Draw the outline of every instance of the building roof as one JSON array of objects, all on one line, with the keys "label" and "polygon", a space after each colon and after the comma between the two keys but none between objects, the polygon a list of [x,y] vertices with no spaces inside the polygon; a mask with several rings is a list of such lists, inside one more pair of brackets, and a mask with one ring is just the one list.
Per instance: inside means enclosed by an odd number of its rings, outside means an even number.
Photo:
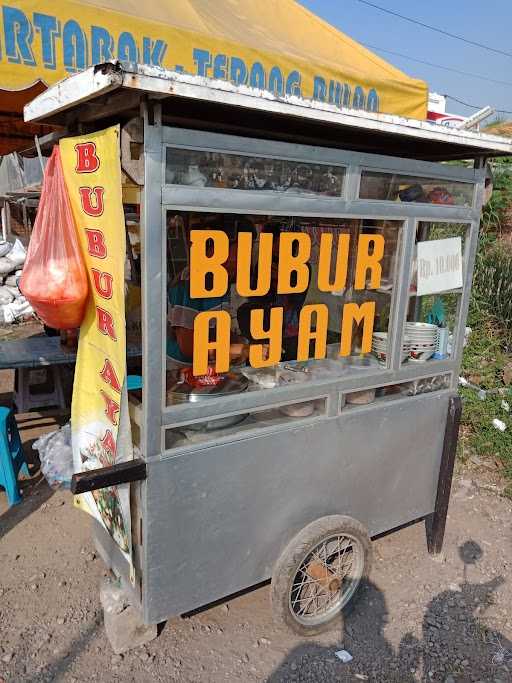
[{"label": "building roof", "polygon": [[69,125],[79,121],[100,125],[126,120],[139,115],[141,97],[148,97],[161,102],[164,122],[171,124],[250,136],[263,137],[397,156],[438,161],[443,160],[512,155],[512,140],[476,132],[449,128],[425,121],[349,109],[292,96],[277,96],[265,91],[216,80],[172,72],[155,67],[120,62],[98,65],[58,83],[25,107],[25,119],[30,122]]}]

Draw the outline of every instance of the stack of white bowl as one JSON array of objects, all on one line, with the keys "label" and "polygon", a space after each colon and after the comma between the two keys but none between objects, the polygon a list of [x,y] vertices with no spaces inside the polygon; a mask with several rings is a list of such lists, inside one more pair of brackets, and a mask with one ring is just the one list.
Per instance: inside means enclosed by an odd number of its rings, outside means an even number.
[{"label": "stack of white bowl", "polygon": [[[381,365],[387,365],[388,347],[388,332],[374,332],[372,338],[372,351]],[[409,357],[411,350],[411,343],[407,335],[404,335],[402,346],[402,363]]]},{"label": "stack of white bowl", "polygon": [[407,322],[405,326],[405,334],[409,339],[411,343],[410,350],[410,360],[413,362],[424,362],[431,358],[435,352],[438,338],[438,328],[436,325],[420,322]]}]

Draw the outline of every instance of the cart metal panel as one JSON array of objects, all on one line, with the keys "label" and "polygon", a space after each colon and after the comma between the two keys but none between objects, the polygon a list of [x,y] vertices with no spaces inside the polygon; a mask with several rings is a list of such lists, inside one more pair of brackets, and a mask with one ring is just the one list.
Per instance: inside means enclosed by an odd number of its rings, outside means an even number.
[{"label": "cart metal panel", "polygon": [[270,578],[273,567],[283,549],[296,533],[311,521],[330,514],[347,514],[361,521],[375,535],[432,513],[434,508],[449,393],[433,394],[344,409],[339,417],[322,419],[315,424],[285,429],[270,436],[263,436],[148,463],[148,477],[146,483],[146,572],[143,587],[144,619],[149,623],[161,621],[170,615],[183,613]]}]

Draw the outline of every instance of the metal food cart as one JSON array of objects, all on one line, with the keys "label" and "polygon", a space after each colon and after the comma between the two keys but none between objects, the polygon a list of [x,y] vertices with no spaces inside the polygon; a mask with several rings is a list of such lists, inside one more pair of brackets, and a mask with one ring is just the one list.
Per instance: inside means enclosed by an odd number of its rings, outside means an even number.
[{"label": "metal food cart", "polygon": [[[70,134],[142,120],[135,143],[123,150],[123,163],[139,169],[141,193],[143,393],[129,402],[133,430],[142,460],[118,475],[118,481],[138,479],[132,483],[132,529],[136,583],[131,587],[127,565],[113,540],[99,526],[94,533],[103,558],[126,583],[146,625],[160,622],[271,579],[275,615],[301,634],[315,633],[329,625],[351,600],[370,569],[371,538],[412,522],[425,521],[429,552],[441,552],[456,448],[460,405],[457,392],[488,157],[512,154],[511,141],[471,131],[451,129],[421,121],[344,109],[136,64],[110,63],[93,67],[50,88],[25,108],[26,120],[63,125]],[[179,231],[207,225],[213,220],[250,222],[255,231],[295,229],[309,234],[313,245],[320,234],[385,235],[391,252],[382,262],[382,280],[371,296],[378,302],[371,354],[361,354],[356,339],[347,358],[338,357],[340,303],[364,300],[364,294],[348,287],[336,292],[309,291],[301,303],[324,301],[329,310],[327,358],[299,364],[288,358],[259,383],[247,371],[229,392],[173,400],[173,384],[166,370],[168,282],[186,261]],[[418,289],[418,244],[454,239],[462,275],[461,286],[420,296]],[[348,258],[349,279],[354,275],[354,256]],[[106,485],[100,477],[83,487]]]}]

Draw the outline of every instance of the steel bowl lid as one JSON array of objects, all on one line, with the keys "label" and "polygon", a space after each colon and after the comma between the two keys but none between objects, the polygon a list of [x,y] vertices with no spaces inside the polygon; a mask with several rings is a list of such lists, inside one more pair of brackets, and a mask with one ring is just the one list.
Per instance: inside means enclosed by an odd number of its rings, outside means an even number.
[{"label": "steel bowl lid", "polygon": [[173,370],[168,373],[167,392],[185,399],[193,401],[198,399],[221,396],[240,393],[246,390],[249,383],[248,379],[239,373],[232,372],[222,373],[222,379],[216,385],[194,386],[181,380],[180,370]]}]

